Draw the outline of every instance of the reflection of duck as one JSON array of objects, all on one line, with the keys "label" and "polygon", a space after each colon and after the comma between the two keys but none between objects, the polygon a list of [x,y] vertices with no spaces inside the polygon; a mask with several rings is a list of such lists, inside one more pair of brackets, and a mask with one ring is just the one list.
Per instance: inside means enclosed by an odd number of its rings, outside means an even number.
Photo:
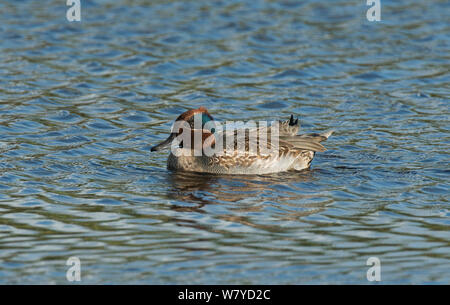
[{"label": "reflection of duck", "polygon": [[[182,113],[174,122],[184,127],[176,127],[166,140],[150,149],[156,151],[172,146],[174,140],[179,140],[173,148],[168,159],[168,168],[174,170],[223,174],[263,174],[280,172],[290,170],[301,170],[309,168],[315,153],[325,151],[325,148],[319,143],[328,139],[332,132],[320,134],[311,134],[297,135],[299,128],[298,119],[294,121],[293,116],[287,121],[279,122],[279,137],[278,146],[271,138],[267,138],[267,153],[263,153],[259,144],[262,143],[261,132],[269,133],[272,127],[253,129],[257,138],[253,138],[249,135],[251,131],[245,133],[242,143],[239,143],[238,130],[228,131],[217,131],[213,128],[208,129],[204,126],[215,121],[204,107]],[[223,144],[229,139],[231,134],[234,143],[227,143],[221,154],[214,152],[208,155],[205,150],[214,150],[216,145]],[[202,122],[200,129],[193,129],[196,121]],[[197,146],[194,139],[197,134],[200,140]],[[184,130],[190,128],[190,132],[183,134]],[[189,139],[185,144],[180,138]],[[187,134],[189,138],[184,138]]]},{"label": "reflection of duck", "polygon": [[[183,172],[175,172],[170,175],[168,181],[171,186],[168,193],[169,198],[175,200],[171,208],[179,212],[188,212],[207,213],[208,209],[204,209],[208,204],[214,209],[213,205],[218,205],[219,209],[226,208],[228,212],[217,215],[220,219],[248,226],[255,227],[269,231],[277,231],[281,227],[270,225],[263,225],[250,216],[245,214],[264,212],[264,209],[273,207],[278,210],[275,214],[279,220],[290,221],[297,221],[302,217],[320,212],[324,209],[329,202],[317,201],[321,194],[304,194],[305,190],[296,186],[300,183],[305,182],[309,183],[315,180],[313,172],[307,171],[300,173],[292,172],[280,173],[269,175],[250,175],[244,177],[240,175],[231,175],[221,176],[201,173]],[[270,202],[273,197],[274,204],[261,204],[261,197]],[[182,202],[185,204],[179,204],[175,202]],[[240,204],[232,204],[236,202]]]}]

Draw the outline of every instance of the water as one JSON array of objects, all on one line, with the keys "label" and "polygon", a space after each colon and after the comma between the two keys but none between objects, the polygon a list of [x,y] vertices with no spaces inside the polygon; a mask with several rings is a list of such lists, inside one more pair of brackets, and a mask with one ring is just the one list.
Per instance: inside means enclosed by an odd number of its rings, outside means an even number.
[{"label": "water", "polygon": [[[450,283],[449,137],[449,1],[382,1],[381,22],[367,22],[365,1],[86,1],[82,1],[82,22],[67,22],[65,1],[1,1],[0,7],[0,283],[66,283],[66,260],[71,256],[80,257],[82,283],[234,284],[366,283],[367,259],[373,256],[380,258],[382,283]],[[173,119],[183,111],[204,105],[217,120],[256,120],[288,118],[291,113],[299,115],[303,132],[337,130],[325,144],[328,150],[317,155],[310,171],[260,176],[211,176],[166,171],[167,153],[150,153],[149,148],[166,137]]]}]

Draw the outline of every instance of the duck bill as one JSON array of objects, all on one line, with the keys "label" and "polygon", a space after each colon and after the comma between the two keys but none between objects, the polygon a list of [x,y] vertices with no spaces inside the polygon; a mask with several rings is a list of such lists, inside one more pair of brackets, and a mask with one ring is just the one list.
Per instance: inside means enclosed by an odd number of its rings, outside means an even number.
[{"label": "duck bill", "polygon": [[154,151],[159,151],[165,149],[170,148],[171,145],[173,140],[175,139],[175,135],[173,132],[167,139],[160,143],[155,146],[154,145],[151,149],[152,153]]}]

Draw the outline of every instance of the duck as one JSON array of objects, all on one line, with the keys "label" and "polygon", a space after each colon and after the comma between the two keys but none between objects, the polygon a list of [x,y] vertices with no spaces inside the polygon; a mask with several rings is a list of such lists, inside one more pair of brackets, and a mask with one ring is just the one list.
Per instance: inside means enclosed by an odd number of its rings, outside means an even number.
[{"label": "duck", "polygon": [[[178,116],[175,121],[170,134],[167,139],[151,148],[152,153],[171,148],[167,161],[167,169],[173,171],[182,171],[226,175],[256,175],[277,173],[287,171],[300,171],[309,169],[316,152],[325,152],[325,148],[321,143],[329,138],[334,130],[323,133],[298,134],[300,127],[299,121],[292,114],[288,120],[275,121],[279,124],[267,126],[251,126],[244,130],[244,128],[218,128],[218,123],[204,106],[195,109],[191,109]],[[241,138],[237,137],[241,133]]]}]

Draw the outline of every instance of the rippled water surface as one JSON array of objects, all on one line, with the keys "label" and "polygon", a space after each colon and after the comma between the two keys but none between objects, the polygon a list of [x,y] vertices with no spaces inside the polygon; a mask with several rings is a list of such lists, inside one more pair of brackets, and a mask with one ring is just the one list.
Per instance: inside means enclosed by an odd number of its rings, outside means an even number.
[{"label": "rippled water surface", "polygon": [[[328,283],[366,283],[367,259],[372,256],[380,258],[382,283],[450,283],[449,137],[449,55],[449,1],[382,1],[381,22],[367,22],[365,1],[81,1],[82,22],[67,22],[65,1],[0,1],[0,283],[66,283],[66,260],[71,256],[80,257],[82,283],[275,284]],[[303,132],[337,130],[325,144],[327,151],[316,155],[311,170],[260,176],[213,176],[171,172],[166,169],[167,152],[150,153],[149,148],[166,137],[172,122],[184,110],[205,105],[217,120],[285,119],[292,113],[300,117]]]}]

